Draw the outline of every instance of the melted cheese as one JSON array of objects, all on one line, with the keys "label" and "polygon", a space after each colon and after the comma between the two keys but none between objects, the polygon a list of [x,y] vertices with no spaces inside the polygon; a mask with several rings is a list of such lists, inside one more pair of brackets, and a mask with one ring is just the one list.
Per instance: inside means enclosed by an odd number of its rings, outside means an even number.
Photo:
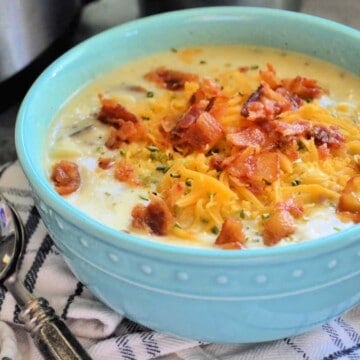
[{"label": "melted cheese", "polygon": [[[284,115],[283,120],[291,124],[300,117],[318,123],[340,127],[346,137],[348,152],[355,155],[360,149],[360,141],[358,128],[360,104],[360,82],[359,78],[328,63],[302,55],[273,49],[238,46],[206,46],[193,49],[179,49],[141,59],[99,76],[95,81],[74,95],[54,121],[49,138],[45,163],[50,175],[52,166],[57,160],[66,159],[74,161],[79,165],[83,186],[76,192],[66,197],[68,201],[91,216],[111,227],[128,232],[131,227],[131,210],[137,203],[148,203],[149,194],[171,184],[174,173],[184,179],[191,179],[193,183],[192,191],[179,199],[176,205],[191,212],[191,219],[182,216],[183,225],[196,218],[198,223],[186,230],[182,227],[175,227],[169,236],[161,237],[142,233],[138,235],[157,241],[167,241],[178,245],[212,247],[216,236],[208,229],[221,226],[224,217],[238,210],[239,199],[248,248],[264,246],[259,230],[262,220],[271,210],[268,206],[291,196],[298,196],[306,205],[306,218],[298,221],[296,233],[282,240],[279,244],[302,241],[327,235],[352,225],[339,220],[334,212],[341,188],[354,173],[354,164],[343,158],[320,161],[313,140],[304,141],[304,146],[308,149],[306,156],[292,163],[284,156],[280,157],[281,170],[286,173],[287,186],[275,181],[270,187],[269,200],[264,201],[240,183],[230,186],[226,178],[216,179],[206,163],[206,158],[199,156],[186,161],[175,153],[175,166],[168,173],[154,172],[145,155],[148,151],[138,148],[136,144],[130,144],[126,150],[109,150],[104,145],[109,127],[97,121],[94,116],[99,110],[99,94],[114,98],[127,109],[146,121],[152,118],[176,117],[184,111],[192,94],[197,88],[195,83],[187,83],[183,92],[172,92],[162,89],[144,79],[144,74],[154,69],[154,64],[176,70],[198,74],[200,78],[212,78],[222,84],[224,93],[231,98],[229,107],[222,119],[222,125],[228,128],[237,127],[242,104],[242,95],[252,93],[259,84],[258,71],[265,68],[269,61],[275,67],[279,78],[292,78],[298,75],[316,79],[323,89],[328,89],[329,93],[314,104],[306,104],[296,111]],[[132,161],[134,152],[139,154],[134,166],[140,174],[145,187],[131,187],[114,179],[112,170],[104,171],[97,166],[98,157],[113,157],[115,155]],[[151,134],[155,145],[162,140],[155,127]],[[298,186],[292,186],[292,181],[301,177],[302,181]],[[237,70],[245,65],[250,69],[245,74]],[[146,93],[132,90],[134,86],[146,89]],[[208,227],[196,225],[202,221],[210,223]]]}]

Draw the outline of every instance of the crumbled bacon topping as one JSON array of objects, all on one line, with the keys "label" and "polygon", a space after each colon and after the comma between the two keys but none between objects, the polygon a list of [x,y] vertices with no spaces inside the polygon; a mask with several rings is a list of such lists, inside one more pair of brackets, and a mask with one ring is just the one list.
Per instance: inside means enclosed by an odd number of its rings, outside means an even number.
[{"label": "crumbled bacon topping", "polygon": [[186,82],[198,82],[198,76],[194,74],[189,73],[185,73],[180,71],[166,69],[165,67],[160,67],[148,73],[144,76],[146,80],[156,83],[160,87],[164,88],[168,90],[176,91],[183,90]]},{"label": "crumbled bacon topping", "polygon": [[143,124],[137,116],[129,111],[114,99],[110,99],[100,96],[101,108],[98,116],[98,120],[106,124],[111,125],[109,136],[105,144],[109,149],[113,150],[119,148],[124,142],[140,140],[145,137],[146,132]]},{"label": "crumbled bacon topping", "polygon": [[81,181],[80,173],[77,164],[73,162],[65,160],[61,160],[53,166],[51,177],[52,182],[53,181],[56,191],[61,195],[68,195],[76,191],[80,187]]},{"label": "crumbled bacon topping", "polygon": [[344,136],[339,130],[339,129],[333,126],[322,126],[316,125],[312,128],[311,135],[313,136],[315,143],[317,146],[321,146],[325,144],[330,149],[334,149],[334,150],[338,149],[343,145],[345,141],[345,137]]},{"label": "crumbled bacon topping", "polygon": [[267,185],[272,183],[278,179],[280,172],[280,165],[279,154],[276,152],[264,152],[252,154],[240,153],[231,158],[226,159],[222,164],[226,167],[226,171],[231,175],[252,187],[256,191],[260,191]]},{"label": "crumbled bacon topping", "polygon": [[293,234],[296,229],[296,225],[293,217],[290,212],[284,209],[277,210],[264,222],[263,237],[265,245],[270,246],[277,244],[280,240]]},{"label": "crumbled bacon topping", "polygon": [[228,218],[224,221],[221,228],[220,232],[215,240],[215,244],[218,245],[224,249],[241,249],[246,247],[245,244],[246,240],[244,232],[242,223],[238,220]]},{"label": "crumbled bacon topping", "polygon": [[341,194],[338,204],[337,210],[339,214],[346,218],[358,223],[360,222],[360,175],[355,175],[348,180]]},{"label": "crumbled bacon topping", "polygon": [[279,80],[276,76],[275,68],[269,63],[266,71],[260,71],[261,85],[248,97],[241,110],[241,115],[251,121],[266,120],[274,120],[279,115],[284,112],[297,109],[306,101],[317,98],[323,94],[324,90],[318,86],[316,80],[298,76],[293,79],[287,79]]},{"label": "crumbled bacon topping", "polygon": [[[152,148],[148,164],[155,160],[157,175],[168,172],[167,161],[175,157],[168,156],[167,151],[183,156],[205,154],[207,169],[217,179],[224,176],[224,181],[231,191],[237,186],[246,192],[245,201],[250,202],[253,197],[264,201],[264,208],[272,206],[261,226],[264,245],[273,246],[296,231],[295,220],[302,217],[305,211],[302,202],[280,193],[281,202],[275,196],[269,201],[269,192],[275,192],[285,168],[292,168],[291,161],[302,158],[305,144],[310,138],[318,153],[314,158],[323,160],[342,149],[345,143],[345,136],[338,127],[307,119],[307,114],[300,111],[290,113],[326,93],[315,80],[300,76],[290,79],[279,79],[272,64],[268,64],[266,69],[259,71],[259,86],[249,94],[223,95],[231,93],[223,90],[219,83],[210,79],[200,79],[197,75],[160,67],[144,75],[145,79],[164,89],[172,91],[186,91],[184,105],[178,105],[177,99],[173,111],[165,114],[156,124],[156,135],[147,133],[144,118],[151,122],[147,114],[135,114],[121,104],[116,99],[99,96],[101,107],[97,117],[99,121],[109,126],[109,134],[105,142],[106,147],[111,150],[122,149],[136,141],[141,147]],[[181,178],[181,174],[172,173],[176,180],[170,179],[157,195],[151,195],[148,205],[136,205],[132,211],[132,228],[162,236],[170,233],[179,210],[178,199],[184,199],[191,191],[191,179]],[[140,180],[138,167],[123,157],[111,157],[98,158],[98,166],[102,169],[113,169],[115,179],[133,186],[145,185]],[[360,174],[349,179],[340,197],[337,212],[356,222],[360,222]],[[246,249],[246,240],[242,222],[230,217],[224,219],[219,233],[216,237],[215,245],[223,249]],[[80,184],[80,177],[77,165],[66,160],[55,165],[52,176],[57,191],[63,195],[76,191]],[[236,121],[232,120],[233,112],[227,119],[227,108],[236,104]],[[131,84],[130,91],[143,93],[148,90],[140,86]],[[208,199],[202,199],[194,213],[206,208]],[[234,71],[245,73],[254,68],[243,66]],[[157,139],[158,132],[163,135],[163,139]],[[185,82],[197,82],[185,87]],[[194,89],[192,95],[187,93],[188,89]],[[172,98],[181,98],[177,95],[171,93]],[[194,199],[201,191],[196,189]],[[189,195],[187,201],[193,201]],[[190,165],[189,172],[194,171]],[[260,218],[261,212],[256,215]]]},{"label": "crumbled bacon topping", "polygon": [[132,226],[140,230],[150,230],[151,233],[158,235],[164,235],[168,234],[169,229],[173,224],[173,216],[165,201],[161,198],[157,196],[153,196],[149,204],[146,206],[139,204],[132,209]]},{"label": "crumbled bacon topping", "polygon": [[112,158],[106,158],[100,157],[98,160],[98,166],[102,169],[106,170],[111,168],[115,163],[115,160]]},{"label": "crumbled bacon topping", "polygon": [[133,166],[124,160],[119,160],[116,164],[114,174],[115,178],[119,181],[128,183],[129,185],[133,185],[137,186],[141,184],[141,182],[137,175]]},{"label": "crumbled bacon topping", "polygon": [[260,127],[256,126],[249,126],[238,132],[234,133],[226,134],[226,138],[228,142],[240,148],[252,147],[256,147],[261,148],[265,143],[266,139],[266,135]]},{"label": "crumbled bacon topping", "polygon": [[203,100],[198,103],[191,106],[187,112],[178,120],[174,128],[170,132],[170,140],[174,147],[186,153],[196,151],[206,152],[213,148],[222,136],[223,132],[222,126],[219,123],[209,112],[205,110],[209,102],[205,100]]},{"label": "crumbled bacon topping", "polygon": [[303,102],[296,94],[292,94],[282,87],[273,90],[267,83],[263,82],[254,93],[252,93],[244,104],[241,110],[241,115],[251,121],[268,120],[274,120],[277,116],[286,111],[296,110]]}]

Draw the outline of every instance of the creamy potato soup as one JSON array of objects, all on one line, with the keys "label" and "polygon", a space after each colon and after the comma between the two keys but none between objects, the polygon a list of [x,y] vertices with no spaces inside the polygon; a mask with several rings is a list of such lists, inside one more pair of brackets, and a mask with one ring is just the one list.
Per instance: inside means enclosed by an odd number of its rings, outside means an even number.
[{"label": "creamy potato soup", "polygon": [[309,240],[337,232],[358,222],[360,217],[360,134],[359,129],[360,79],[340,68],[308,56],[268,48],[237,46],[205,46],[194,48],[173,49],[138,60],[101,75],[74,95],[57,116],[52,125],[48,141],[45,161],[49,179],[58,193],[75,206],[97,220],[120,231],[129,232],[153,241],[161,241],[179,245],[238,250],[257,247],[276,246]]}]

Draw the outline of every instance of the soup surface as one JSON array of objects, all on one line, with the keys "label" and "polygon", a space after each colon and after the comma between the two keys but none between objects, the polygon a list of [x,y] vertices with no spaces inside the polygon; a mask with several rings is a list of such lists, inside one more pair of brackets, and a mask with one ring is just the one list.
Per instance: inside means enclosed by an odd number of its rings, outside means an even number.
[{"label": "soup surface", "polygon": [[98,77],[72,97],[53,122],[48,140],[45,160],[49,178],[57,191],[75,206],[99,221],[112,227],[157,241],[164,241],[185,246],[199,246],[229,249],[240,249],[280,245],[313,239],[339,231],[358,222],[360,209],[360,133],[358,128],[360,103],[360,78],[327,63],[303,55],[267,48],[236,46],[205,46],[194,48],[174,49],[129,63]]}]

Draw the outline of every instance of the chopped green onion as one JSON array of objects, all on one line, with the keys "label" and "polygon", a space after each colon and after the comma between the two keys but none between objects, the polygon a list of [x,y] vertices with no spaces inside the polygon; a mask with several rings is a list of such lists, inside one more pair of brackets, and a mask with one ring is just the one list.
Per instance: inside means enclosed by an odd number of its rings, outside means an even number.
[{"label": "chopped green onion", "polygon": [[244,209],[241,209],[240,212],[240,217],[241,219],[245,219],[246,217],[246,213]]},{"label": "chopped green onion", "polygon": [[159,151],[159,148],[155,146],[151,145],[150,145],[146,147],[150,152],[155,152]]},{"label": "chopped green onion", "polygon": [[158,171],[162,171],[161,172],[165,173],[169,170],[169,166],[165,165],[160,165],[156,167],[157,172]]},{"label": "chopped green onion", "polygon": [[291,185],[293,186],[297,186],[301,184],[301,180],[299,179],[294,179],[293,181],[292,179]]},{"label": "chopped green onion", "polygon": [[217,226],[213,226],[211,229],[211,232],[216,235],[219,233],[219,228]]}]

